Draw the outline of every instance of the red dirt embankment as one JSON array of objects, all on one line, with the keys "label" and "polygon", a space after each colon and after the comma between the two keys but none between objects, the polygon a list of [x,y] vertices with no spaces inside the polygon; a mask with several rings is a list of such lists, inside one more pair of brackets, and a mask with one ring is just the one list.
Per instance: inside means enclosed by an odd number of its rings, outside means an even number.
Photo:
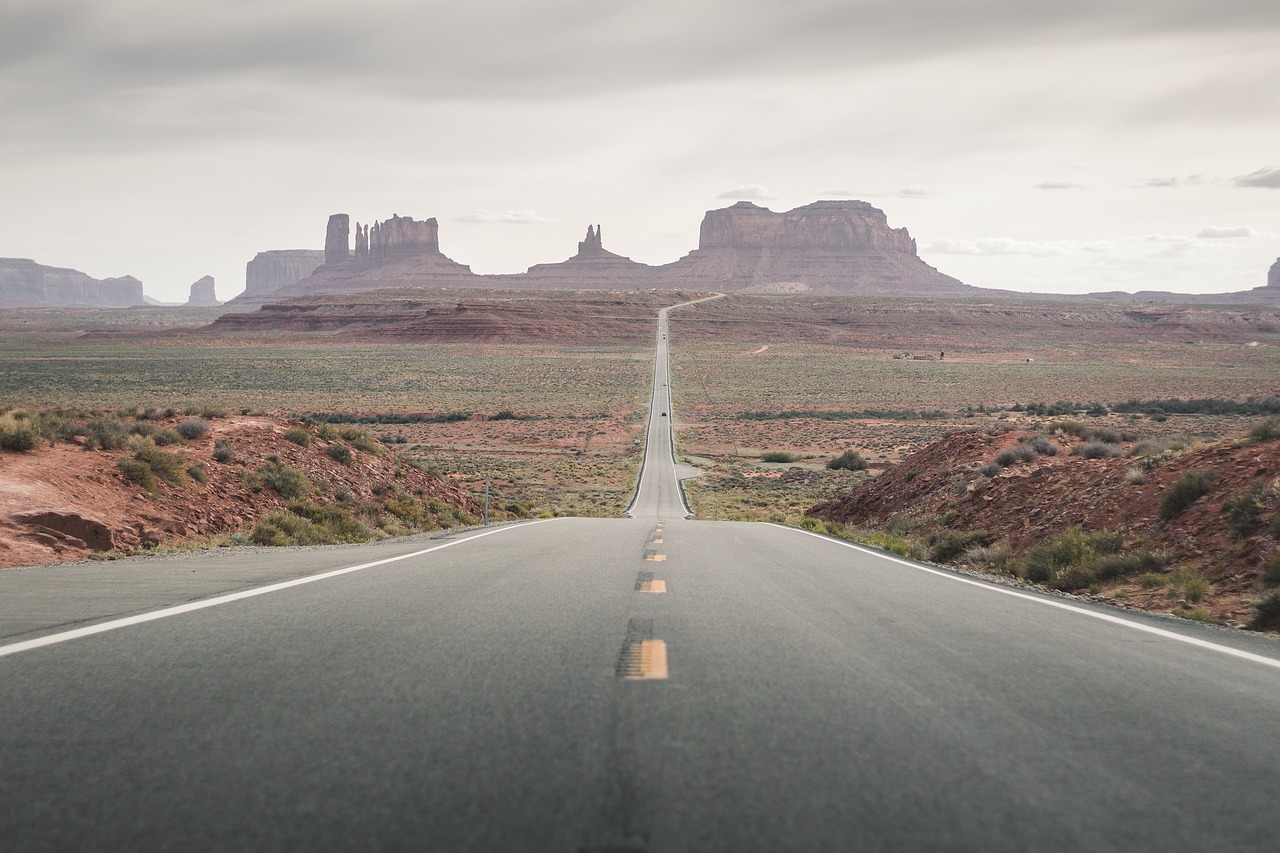
[{"label": "red dirt embankment", "polygon": [[[814,507],[810,514],[831,521],[873,527],[885,525],[893,518],[923,519],[917,535],[940,529],[987,532],[990,543],[1002,543],[1016,556],[1076,525],[1086,533],[1101,531],[1121,532],[1127,542],[1169,555],[1169,569],[1193,570],[1212,584],[1201,605],[1215,617],[1233,624],[1249,620],[1249,604],[1262,594],[1261,566],[1280,552],[1280,543],[1274,534],[1280,481],[1280,441],[1249,443],[1242,440],[1188,447],[1147,472],[1143,482],[1129,474],[1138,459],[1122,457],[1090,459],[1068,453],[1080,441],[1058,432],[1052,439],[1063,448],[1060,454],[1016,462],[987,477],[978,472],[1002,451],[1029,440],[1031,433],[990,431],[959,432],[928,446],[846,496]],[[1144,588],[1132,578],[1102,584],[1101,598],[1158,612],[1172,612],[1179,607],[1177,595],[1162,589]],[[1171,487],[1185,472],[1211,472],[1209,492],[1169,520],[1160,517],[1161,503]],[[1223,501],[1249,490],[1260,483],[1266,493],[1255,525],[1243,536],[1232,526]]]},{"label": "red dirt embankment", "polygon": [[[351,501],[368,500],[379,494],[408,493],[424,501],[436,500],[475,515],[480,509],[470,495],[435,476],[389,458],[353,449],[351,465],[343,464],[327,455],[329,446],[346,442],[320,440],[309,427],[314,443],[307,448],[283,439],[284,430],[298,423],[268,417],[233,417],[212,420],[209,435],[166,450],[182,450],[188,465],[202,467],[208,481],[190,480],[185,486],[158,485],[155,495],[125,477],[117,463],[134,455],[130,450],[91,450],[79,443],[60,443],[23,453],[0,451],[0,568],[83,559],[96,552],[129,552],[147,547],[170,546],[250,529],[260,517],[286,506],[288,501],[269,488],[254,489],[246,475],[273,456],[282,464],[302,471],[322,495],[311,499],[327,503],[344,491]],[[232,441],[236,458],[224,464],[212,459],[216,439]],[[154,422],[157,427],[174,426],[181,418]]]}]

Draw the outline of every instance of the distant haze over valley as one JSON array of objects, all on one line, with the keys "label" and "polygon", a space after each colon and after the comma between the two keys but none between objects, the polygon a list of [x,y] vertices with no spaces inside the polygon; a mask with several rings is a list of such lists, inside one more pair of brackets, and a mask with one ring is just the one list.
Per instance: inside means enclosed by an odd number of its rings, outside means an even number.
[{"label": "distant haze over valley", "polygon": [[[924,262],[907,227],[891,227],[884,211],[862,200],[820,200],[780,213],[747,200],[705,212],[696,248],[669,265],[646,265],[605,248],[603,225],[588,225],[575,254],[562,261],[537,264],[518,274],[479,274],[442,251],[438,219],[395,215],[388,219],[362,224],[343,212],[329,216],[324,235],[324,249],[269,249],[257,252],[245,267],[245,288],[231,301],[236,304],[260,304],[304,296],[352,293],[387,288],[422,287],[486,287],[491,288],[733,291],[780,294],[823,292],[870,295],[1006,297],[1048,295],[974,287]],[[129,306],[142,302],[142,283],[132,277],[97,280],[77,271],[46,266],[26,259],[0,259],[0,306]],[[1165,291],[1091,293],[1084,296],[1122,301],[1260,303],[1280,303],[1280,262],[1278,258],[1261,284],[1244,291],[1196,296]],[[207,274],[191,284],[185,305],[195,307],[219,306],[216,280]]]}]

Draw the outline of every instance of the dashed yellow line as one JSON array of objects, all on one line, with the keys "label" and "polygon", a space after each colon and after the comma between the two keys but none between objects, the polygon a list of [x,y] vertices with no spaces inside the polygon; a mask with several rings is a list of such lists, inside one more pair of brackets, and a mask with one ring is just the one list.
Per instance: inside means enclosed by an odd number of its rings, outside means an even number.
[{"label": "dashed yellow line", "polygon": [[628,680],[666,680],[669,676],[667,646],[663,640],[648,639],[631,645],[627,652],[627,663],[624,678]]},{"label": "dashed yellow line", "polygon": [[668,592],[665,580],[650,580],[642,582],[638,590],[639,592],[656,593],[660,594]]},{"label": "dashed yellow line", "polygon": [[645,554],[645,560],[650,561],[662,562],[666,560],[666,555],[658,553],[656,554]]}]

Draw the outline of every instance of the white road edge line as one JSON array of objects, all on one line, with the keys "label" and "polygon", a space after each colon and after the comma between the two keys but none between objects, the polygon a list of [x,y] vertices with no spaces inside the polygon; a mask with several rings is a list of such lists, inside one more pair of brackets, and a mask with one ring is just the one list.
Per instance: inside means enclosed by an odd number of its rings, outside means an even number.
[{"label": "white road edge line", "polygon": [[543,523],[556,519],[542,519],[498,528],[414,552],[249,589],[126,617],[7,645],[0,646],[0,657],[64,642],[113,630],[192,612],[323,580],[366,569],[420,556],[488,536],[530,525]]},{"label": "white road edge line", "polygon": [[798,528],[765,522],[773,526],[810,536],[914,569],[950,580],[1047,606],[1069,611],[1074,613],[1178,642],[1209,650],[1274,668],[1280,669],[1280,660],[1226,646],[1133,621],[1117,616],[971,579],[885,554],[879,551]]}]

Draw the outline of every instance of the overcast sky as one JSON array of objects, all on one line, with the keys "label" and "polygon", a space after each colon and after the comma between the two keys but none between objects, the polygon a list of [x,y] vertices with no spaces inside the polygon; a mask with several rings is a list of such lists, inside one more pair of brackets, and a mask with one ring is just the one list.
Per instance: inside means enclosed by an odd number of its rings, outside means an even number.
[{"label": "overcast sky", "polygon": [[1166,290],[1216,293],[1260,286],[1280,250],[1280,3],[1270,0],[476,0],[465,3],[412,0],[0,0],[0,254],[107,276],[135,274],[156,299],[183,301],[192,281],[211,273],[224,300],[244,289],[244,264],[260,250],[322,247],[325,221],[335,211],[364,222],[396,215],[439,218],[442,251],[479,272],[515,272],[571,256],[589,223],[601,223],[606,248],[650,264],[671,262],[696,247],[702,213],[745,199],[782,211],[822,198],[862,198],[885,210],[892,226],[909,228],[927,262],[971,284],[1031,291]]}]

